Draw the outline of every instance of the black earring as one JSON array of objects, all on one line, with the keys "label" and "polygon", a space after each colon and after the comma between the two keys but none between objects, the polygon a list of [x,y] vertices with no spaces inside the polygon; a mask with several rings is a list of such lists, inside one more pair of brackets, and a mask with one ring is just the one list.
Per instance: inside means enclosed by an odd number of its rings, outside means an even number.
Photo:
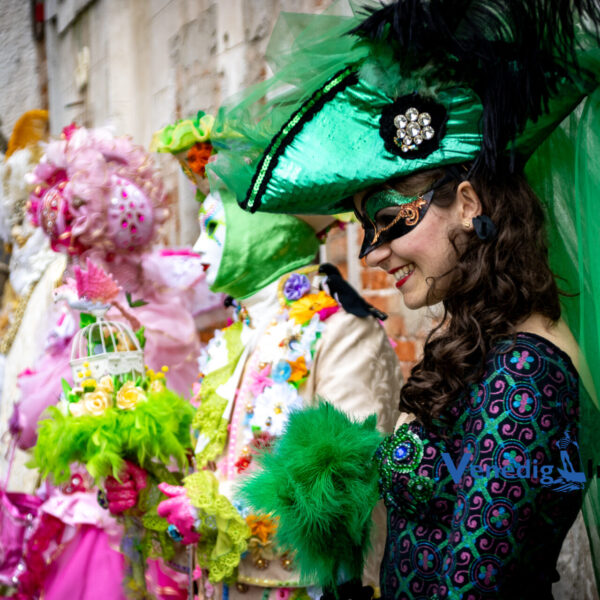
[{"label": "black earring", "polygon": [[475,232],[479,239],[485,242],[492,241],[496,237],[497,231],[496,227],[492,220],[488,216],[484,215],[480,215],[472,219],[473,224]]}]

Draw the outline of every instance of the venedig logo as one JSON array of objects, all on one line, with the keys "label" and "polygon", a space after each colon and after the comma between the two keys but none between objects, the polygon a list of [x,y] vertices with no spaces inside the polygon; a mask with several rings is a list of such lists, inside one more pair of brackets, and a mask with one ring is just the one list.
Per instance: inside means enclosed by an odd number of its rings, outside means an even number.
[{"label": "venedig logo", "polygon": [[[503,466],[472,464],[473,455],[466,451],[458,464],[454,463],[449,453],[443,452],[442,457],[455,484],[460,483],[466,472],[474,479],[494,479],[501,478],[514,480],[519,479],[535,482],[539,481],[541,485],[561,491],[574,491],[583,489],[587,477],[583,471],[577,471],[573,465],[571,455],[576,455],[579,460],[579,445],[566,433],[558,442],[562,467],[545,464],[538,464],[537,458],[532,461],[528,458],[521,460],[508,453]],[[588,468],[588,474],[590,478],[594,475],[590,464]],[[568,453],[571,446],[571,454]]]}]

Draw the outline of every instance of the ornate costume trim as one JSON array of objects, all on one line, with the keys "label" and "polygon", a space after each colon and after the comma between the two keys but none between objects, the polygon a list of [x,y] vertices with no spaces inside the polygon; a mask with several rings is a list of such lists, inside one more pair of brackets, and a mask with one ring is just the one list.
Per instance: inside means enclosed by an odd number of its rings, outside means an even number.
[{"label": "ornate costume trim", "polygon": [[[224,384],[231,378],[243,352],[241,340],[242,323],[235,323],[224,330],[222,335],[215,337],[207,349],[207,354],[205,360],[204,369],[210,369],[203,379],[200,391],[202,402],[193,419],[192,427],[199,431],[196,453],[197,468],[202,468],[210,461],[215,459],[222,453],[226,443],[228,420],[223,416],[229,402],[218,393],[218,388]],[[210,365],[212,351],[212,365]]]},{"label": "ornate costume trim", "polygon": [[196,525],[196,530],[201,536],[197,546],[198,565],[209,570],[209,580],[213,583],[221,581],[232,576],[241,558],[247,547],[247,540],[250,536],[250,529],[238,512],[226,497],[219,493],[219,484],[212,472],[205,470],[193,473],[184,479],[184,486],[192,504],[198,511],[199,520]]},{"label": "ornate costume trim", "polygon": [[261,197],[267,186],[271,173],[275,168],[279,159],[289,144],[308,121],[321,109],[323,105],[334,97],[342,90],[358,81],[354,67],[347,67],[330,79],[323,87],[318,90],[306,101],[300,107],[285,124],[279,132],[272,140],[263,155],[257,167],[245,200],[241,203],[242,208],[255,212],[261,204]]},{"label": "ornate costume trim", "polygon": [[439,144],[446,131],[447,111],[441,104],[430,99],[414,94],[401,97],[383,108],[380,123],[379,132],[384,141],[385,149],[391,153],[400,156],[404,159],[424,158],[439,148]]}]

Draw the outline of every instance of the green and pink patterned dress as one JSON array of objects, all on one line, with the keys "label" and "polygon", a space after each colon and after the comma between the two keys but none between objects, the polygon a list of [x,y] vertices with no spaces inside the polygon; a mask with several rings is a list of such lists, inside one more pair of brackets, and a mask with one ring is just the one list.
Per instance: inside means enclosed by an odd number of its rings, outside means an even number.
[{"label": "green and pink patterned dress", "polygon": [[435,599],[470,600],[507,598],[552,599],[551,586],[558,578],[555,566],[563,541],[581,506],[585,477],[581,470],[578,448],[579,377],[569,357],[550,342],[534,334],[520,333],[515,340],[500,342],[489,354],[482,382],[472,387],[451,410],[454,425],[433,432],[416,422],[402,426],[377,449],[381,492],[388,510],[388,538],[381,573],[382,597],[389,599]]}]

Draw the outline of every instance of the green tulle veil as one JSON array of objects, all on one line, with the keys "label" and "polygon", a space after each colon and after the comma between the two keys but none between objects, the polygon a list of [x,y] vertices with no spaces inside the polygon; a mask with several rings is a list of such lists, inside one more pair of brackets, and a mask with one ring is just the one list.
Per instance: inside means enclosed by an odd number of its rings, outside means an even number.
[{"label": "green tulle veil", "polygon": [[544,203],[547,213],[551,265],[561,290],[568,294],[562,297],[563,317],[577,340],[580,348],[581,405],[580,410],[580,451],[582,466],[587,478],[587,490],[584,498],[583,513],[590,543],[597,584],[600,585],[600,480],[598,473],[600,462],[600,405],[597,397],[600,386],[600,220],[598,213],[598,191],[600,184],[600,166],[597,159],[600,154],[600,90],[596,90],[560,126],[533,155],[527,165],[526,174],[533,187]]}]

